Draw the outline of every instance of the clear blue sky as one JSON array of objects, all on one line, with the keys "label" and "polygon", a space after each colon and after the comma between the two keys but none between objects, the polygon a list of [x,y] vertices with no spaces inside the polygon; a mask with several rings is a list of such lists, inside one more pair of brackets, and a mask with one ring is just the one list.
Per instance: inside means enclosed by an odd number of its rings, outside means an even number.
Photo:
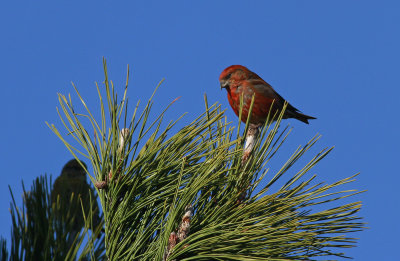
[{"label": "clear blue sky", "polygon": [[[103,82],[102,57],[107,57],[111,79],[121,88],[125,80],[127,63],[131,65],[130,100],[146,100],[162,77],[166,79],[157,96],[154,112],[158,112],[177,96],[182,96],[167,116],[172,119],[187,111],[187,122],[204,110],[203,94],[207,93],[210,102],[220,101],[224,107],[229,107],[225,92],[219,89],[218,76],[223,69],[232,64],[242,64],[256,72],[272,85],[280,94],[305,113],[319,118],[308,125],[292,120],[287,120],[295,128],[281,154],[285,159],[294,148],[306,142],[317,132],[323,135],[316,149],[334,145],[336,149],[311,172],[319,174],[318,180],[331,182],[361,172],[355,183],[347,187],[369,191],[353,199],[364,201],[361,214],[369,224],[370,229],[356,235],[360,238],[359,247],[346,251],[357,260],[395,260],[398,256],[399,215],[400,209],[398,187],[400,180],[398,167],[395,163],[399,157],[399,122],[398,109],[400,61],[400,1],[320,1],[229,1],[148,1],[95,1],[76,4],[47,1],[4,2],[0,10],[1,38],[0,42],[1,58],[0,68],[1,84],[0,109],[2,113],[0,157],[2,178],[0,190],[0,235],[10,238],[11,219],[8,212],[10,199],[8,184],[14,189],[19,204],[21,204],[21,179],[29,187],[34,177],[46,173],[58,175],[62,167],[72,156],[45,124],[45,120],[62,127],[55,109],[58,104],[57,93],[73,93],[72,80],[92,105],[97,102],[94,81]],[[236,121],[236,117],[229,108],[227,115],[230,120]]]}]

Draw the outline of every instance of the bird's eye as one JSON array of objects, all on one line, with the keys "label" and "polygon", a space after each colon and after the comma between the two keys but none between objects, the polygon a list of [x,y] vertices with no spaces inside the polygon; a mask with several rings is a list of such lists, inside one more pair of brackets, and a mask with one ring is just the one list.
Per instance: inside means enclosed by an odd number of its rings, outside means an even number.
[{"label": "bird's eye", "polygon": [[224,78],[229,79],[231,77],[232,73],[229,74]]}]

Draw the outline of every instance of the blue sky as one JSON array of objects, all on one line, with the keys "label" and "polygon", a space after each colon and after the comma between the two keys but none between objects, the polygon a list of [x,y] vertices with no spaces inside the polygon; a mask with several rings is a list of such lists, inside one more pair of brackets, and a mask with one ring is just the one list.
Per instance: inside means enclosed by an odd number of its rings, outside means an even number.
[{"label": "blue sky", "polygon": [[[399,124],[397,116],[399,91],[400,47],[400,2],[392,1],[234,1],[136,1],[114,2],[98,1],[79,3],[46,1],[6,2],[0,9],[1,90],[0,103],[2,118],[0,156],[2,169],[2,181],[0,185],[1,235],[10,238],[11,219],[8,212],[10,197],[8,185],[12,187],[20,205],[21,179],[29,187],[34,177],[45,173],[58,175],[62,167],[72,156],[45,124],[45,120],[61,127],[56,110],[58,104],[57,93],[72,93],[72,80],[90,103],[96,104],[97,100],[94,82],[104,80],[102,69],[102,56],[107,59],[110,77],[121,90],[125,81],[127,63],[131,68],[129,96],[132,102],[138,99],[146,101],[159,81],[166,78],[156,97],[155,115],[176,97],[182,96],[167,115],[172,119],[187,111],[186,121],[190,121],[204,110],[203,94],[207,93],[210,102],[221,101],[223,108],[229,108],[225,92],[219,89],[218,76],[225,67],[234,64],[245,65],[268,81],[280,94],[303,112],[318,118],[308,125],[292,120],[286,121],[295,127],[281,154],[284,160],[299,144],[303,144],[318,132],[323,135],[315,150],[334,145],[335,150],[311,172],[318,174],[318,180],[331,182],[361,172],[356,182],[346,187],[369,191],[353,198],[364,202],[361,213],[370,228],[356,235],[360,238],[358,247],[345,252],[358,260],[394,260],[399,257],[397,251],[400,228],[398,220],[400,212],[398,188],[400,177],[395,163],[399,155]],[[234,113],[229,109],[226,115],[230,121],[237,121]]]}]

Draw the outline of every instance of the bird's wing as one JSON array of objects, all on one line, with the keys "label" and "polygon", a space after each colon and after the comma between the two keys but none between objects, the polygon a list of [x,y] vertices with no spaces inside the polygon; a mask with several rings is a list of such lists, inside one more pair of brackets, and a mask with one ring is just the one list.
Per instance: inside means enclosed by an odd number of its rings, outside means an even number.
[{"label": "bird's wing", "polygon": [[[274,90],[272,86],[265,81],[260,77],[256,74],[254,72],[250,80],[253,87],[257,93],[261,94],[266,97],[271,99],[275,99],[275,103],[280,107],[284,105],[285,99]],[[285,110],[292,112],[298,112],[299,110],[293,106],[289,103],[288,102],[287,109]]]},{"label": "bird's wing", "polygon": [[252,86],[254,91],[258,94],[264,96],[264,97],[272,100],[273,98],[280,106],[281,104],[283,105],[284,100],[272,87],[272,86],[260,78],[254,78],[249,81],[250,82],[250,86]]},{"label": "bird's wing", "polygon": [[[289,103],[287,103],[287,106],[286,111],[293,112],[298,112],[300,111]],[[282,97],[275,91],[274,91],[275,93],[278,97],[279,102],[283,105],[286,100]]]}]

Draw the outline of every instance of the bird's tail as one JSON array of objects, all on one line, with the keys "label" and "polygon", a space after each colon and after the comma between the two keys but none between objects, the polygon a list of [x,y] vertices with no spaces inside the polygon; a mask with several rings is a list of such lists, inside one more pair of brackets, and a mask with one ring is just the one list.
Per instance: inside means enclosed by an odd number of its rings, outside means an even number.
[{"label": "bird's tail", "polygon": [[317,119],[314,117],[310,116],[297,112],[293,115],[293,119],[294,118],[307,124],[309,124],[308,120],[311,119]]}]

